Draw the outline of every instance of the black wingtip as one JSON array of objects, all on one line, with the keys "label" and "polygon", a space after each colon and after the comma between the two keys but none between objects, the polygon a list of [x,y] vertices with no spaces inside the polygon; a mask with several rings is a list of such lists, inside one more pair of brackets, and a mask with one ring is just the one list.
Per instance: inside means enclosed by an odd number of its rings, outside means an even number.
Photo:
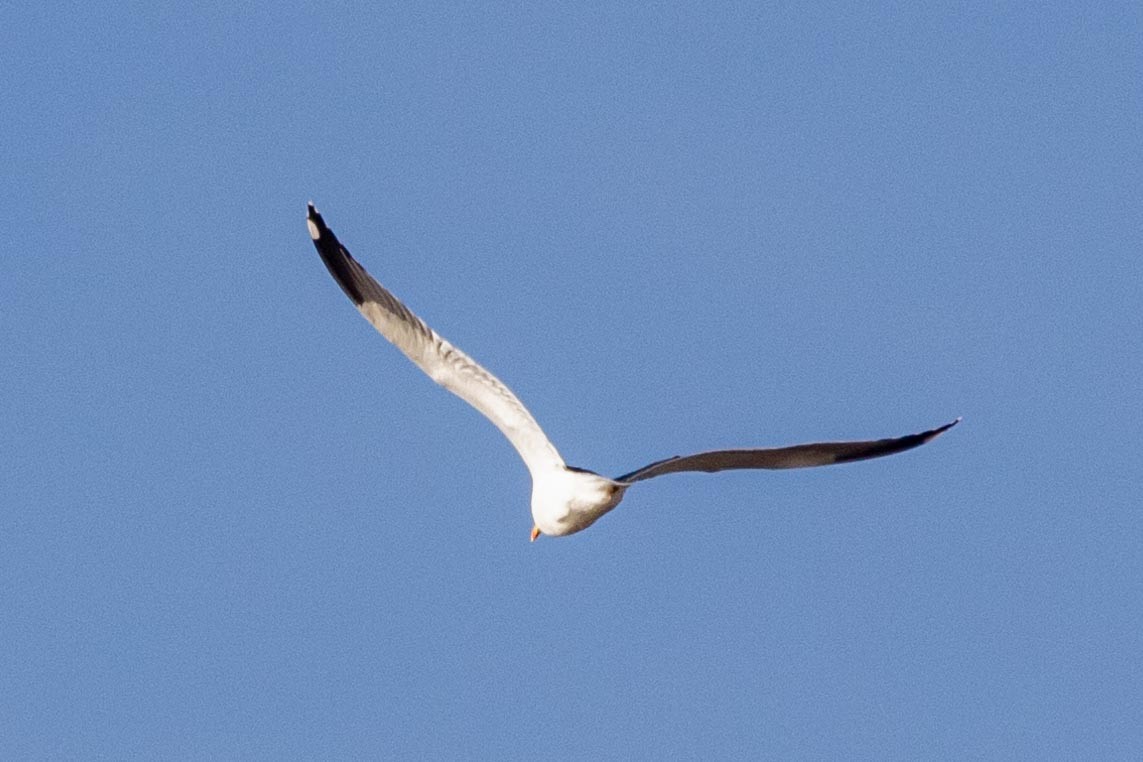
[{"label": "black wingtip", "polygon": [[959,415],[956,419],[944,425],[930,431],[925,434],[925,442],[928,442],[952,428],[958,424],[964,419]]},{"label": "black wingtip", "polygon": [[325,224],[321,215],[317,210],[312,201],[307,203],[307,226],[312,239],[316,242],[321,238],[324,233],[328,232],[328,228]]},{"label": "black wingtip", "polygon": [[959,417],[952,421],[933,429],[915,434],[865,443],[867,446],[838,456],[835,462],[840,463],[854,462],[893,454],[906,451],[926,444],[958,424],[963,419]]},{"label": "black wingtip", "polygon": [[353,259],[328,227],[312,202],[307,204],[307,226],[314,245],[327,268],[337,283],[357,307],[364,303],[364,297],[358,285],[358,281],[353,271]]}]

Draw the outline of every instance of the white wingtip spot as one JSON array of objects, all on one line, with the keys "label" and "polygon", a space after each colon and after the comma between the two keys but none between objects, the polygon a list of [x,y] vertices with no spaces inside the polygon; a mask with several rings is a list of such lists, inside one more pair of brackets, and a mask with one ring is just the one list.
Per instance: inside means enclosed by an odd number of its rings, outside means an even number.
[{"label": "white wingtip spot", "polygon": [[316,224],[311,220],[307,218],[307,225],[311,238],[315,241],[320,238],[320,232]]}]

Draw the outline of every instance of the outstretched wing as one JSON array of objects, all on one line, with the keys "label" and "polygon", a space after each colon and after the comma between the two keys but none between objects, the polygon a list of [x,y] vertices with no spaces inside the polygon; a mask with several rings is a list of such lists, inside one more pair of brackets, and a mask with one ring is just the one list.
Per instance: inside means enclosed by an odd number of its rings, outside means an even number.
[{"label": "outstretched wing", "polygon": [[656,462],[619,477],[618,482],[631,483],[670,473],[688,471],[714,472],[735,469],[787,469],[820,466],[869,459],[897,453],[925,444],[960,422],[959,417],[952,422],[931,430],[902,437],[867,441],[835,442],[804,444],[778,448],[712,451],[686,456],[677,456]]},{"label": "outstretched wing", "polygon": [[367,320],[386,338],[436,382],[469,403],[495,424],[516,449],[531,471],[544,467],[563,466],[563,460],[529,412],[511,391],[498,379],[434,331],[367,273],[338,240],[311,202],[308,206],[307,225],[315,246],[329,272]]}]

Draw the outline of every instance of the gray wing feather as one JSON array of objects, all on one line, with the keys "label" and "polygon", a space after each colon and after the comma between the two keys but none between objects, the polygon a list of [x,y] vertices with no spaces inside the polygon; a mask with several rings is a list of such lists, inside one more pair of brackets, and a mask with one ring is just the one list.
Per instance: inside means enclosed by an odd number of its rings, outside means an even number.
[{"label": "gray wing feather", "polygon": [[430,328],[398,299],[375,280],[350,254],[324,222],[317,210],[309,204],[307,220],[314,245],[333,278],[371,324],[386,338],[436,382],[463,399],[491,420],[508,439],[531,470],[554,465],[563,466],[563,460],[527,409],[502,382]]},{"label": "gray wing feather", "polygon": [[821,466],[880,457],[904,451],[925,444],[957,424],[962,419],[958,418],[952,422],[928,431],[901,437],[867,441],[832,442],[797,445],[779,448],[711,451],[687,456],[678,456],[658,461],[617,478],[618,482],[631,483],[670,473],[689,471],[713,472],[736,469],[786,469]]}]

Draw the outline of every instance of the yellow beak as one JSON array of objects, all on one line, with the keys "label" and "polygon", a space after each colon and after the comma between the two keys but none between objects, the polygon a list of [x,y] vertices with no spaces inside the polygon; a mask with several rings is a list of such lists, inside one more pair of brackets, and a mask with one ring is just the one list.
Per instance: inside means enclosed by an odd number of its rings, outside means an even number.
[{"label": "yellow beak", "polygon": [[533,526],[531,533],[530,541],[533,542],[537,539],[537,537],[541,535],[541,531],[537,526]]}]

